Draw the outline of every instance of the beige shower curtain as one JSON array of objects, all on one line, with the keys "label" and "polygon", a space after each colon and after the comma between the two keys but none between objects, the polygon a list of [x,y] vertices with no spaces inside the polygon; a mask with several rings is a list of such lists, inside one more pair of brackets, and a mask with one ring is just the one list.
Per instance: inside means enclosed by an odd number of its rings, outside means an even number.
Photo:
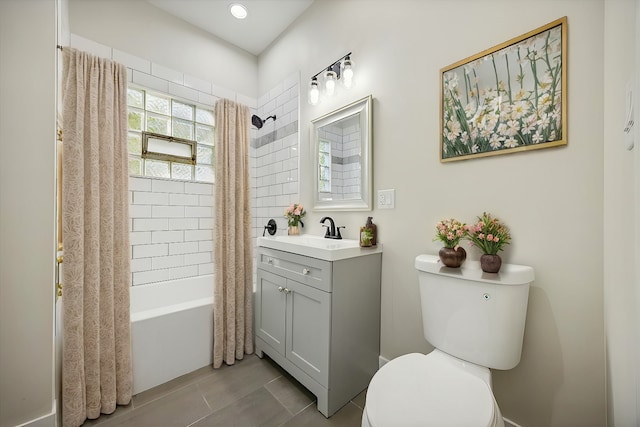
[{"label": "beige shower curtain", "polygon": [[229,366],[253,351],[252,304],[252,247],[250,219],[249,142],[249,108],[229,100],[223,99],[217,102],[215,109],[215,155],[214,270],[214,331],[213,364],[214,368],[220,367],[223,361]]},{"label": "beige shower curtain", "polygon": [[126,68],[122,65],[69,48],[64,48],[63,96],[63,229],[64,262],[62,402],[63,426],[80,426],[86,418],[95,419],[102,413],[112,413],[118,404],[129,404],[132,393],[129,296],[130,278],[126,88]]}]

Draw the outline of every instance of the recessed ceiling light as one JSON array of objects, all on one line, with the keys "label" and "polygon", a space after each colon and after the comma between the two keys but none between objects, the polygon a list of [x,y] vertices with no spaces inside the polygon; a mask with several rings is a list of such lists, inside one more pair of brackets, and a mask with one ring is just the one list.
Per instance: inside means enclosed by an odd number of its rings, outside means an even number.
[{"label": "recessed ceiling light", "polygon": [[237,3],[232,3],[229,8],[231,13],[235,18],[239,19],[243,19],[247,17],[248,13],[247,9],[244,5]]}]

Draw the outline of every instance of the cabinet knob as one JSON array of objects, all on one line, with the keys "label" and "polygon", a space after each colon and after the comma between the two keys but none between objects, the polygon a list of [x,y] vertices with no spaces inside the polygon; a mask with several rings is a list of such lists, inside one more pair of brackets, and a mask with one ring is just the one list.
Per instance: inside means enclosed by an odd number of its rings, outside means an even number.
[{"label": "cabinet knob", "polygon": [[267,261],[268,264],[273,264],[273,260],[272,258],[268,258]]},{"label": "cabinet knob", "polygon": [[285,294],[289,294],[291,292],[288,288],[284,288],[283,290]]},{"label": "cabinet knob", "polygon": [[284,288],[280,286],[279,285],[278,290],[279,292],[283,292],[285,288]]},{"label": "cabinet knob", "polygon": [[302,271],[303,276],[304,275],[308,275],[310,272],[310,270],[306,268],[305,267]]}]

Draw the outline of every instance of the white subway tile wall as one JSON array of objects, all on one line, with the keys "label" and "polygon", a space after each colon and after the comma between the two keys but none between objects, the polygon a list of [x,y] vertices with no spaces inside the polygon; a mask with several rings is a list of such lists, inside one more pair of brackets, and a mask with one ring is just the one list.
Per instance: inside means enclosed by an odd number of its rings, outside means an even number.
[{"label": "white subway tile wall", "polygon": [[261,129],[256,131],[256,137],[252,144],[252,171],[251,175],[252,187],[253,215],[255,227],[254,232],[256,236],[261,236],[269,219],[275,219],[278,226],[278,234],[287,234],[287,222],[283,212],[290,204],[299,202],[299,150],[298,145],[299,73],[294,73],[275,86],[258,99],[258,116],[263,119],[275,115],[276,119],[266,121]]},{"label": "white subway tile wall", "polygon": [[213,184],[181,182],[147,177],[129,177],[130,199],[132,261],[131,266],[133,286],[155,282],[201,275],[212,273],[213,227],[212,213],[213,205]]}]

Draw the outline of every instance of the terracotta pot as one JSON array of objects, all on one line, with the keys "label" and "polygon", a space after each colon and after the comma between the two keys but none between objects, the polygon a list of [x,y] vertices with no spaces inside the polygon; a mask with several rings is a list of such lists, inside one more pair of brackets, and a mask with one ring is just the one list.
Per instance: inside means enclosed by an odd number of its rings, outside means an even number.
[{"label": "terracotta pot", "polygon": [[289,226],[288,229],[288,235],[299,235],[300,233],[300,231],[299,226]]},{"label": "terracotta pot", "polygon": [[458,249],[442,247],[439,252],[439,257],[442,263],[446,266],[452,268],[459,268],[466,259],[466,251],[461,247],[456,248]]},{"label": "terracotta pot", "polygon": [[487,254],[483,254],[480,259],[480,262],[482,270],[487,273],[498,273],[501,267],[502,262],[500,256],[496,254],[495,255]]}]

